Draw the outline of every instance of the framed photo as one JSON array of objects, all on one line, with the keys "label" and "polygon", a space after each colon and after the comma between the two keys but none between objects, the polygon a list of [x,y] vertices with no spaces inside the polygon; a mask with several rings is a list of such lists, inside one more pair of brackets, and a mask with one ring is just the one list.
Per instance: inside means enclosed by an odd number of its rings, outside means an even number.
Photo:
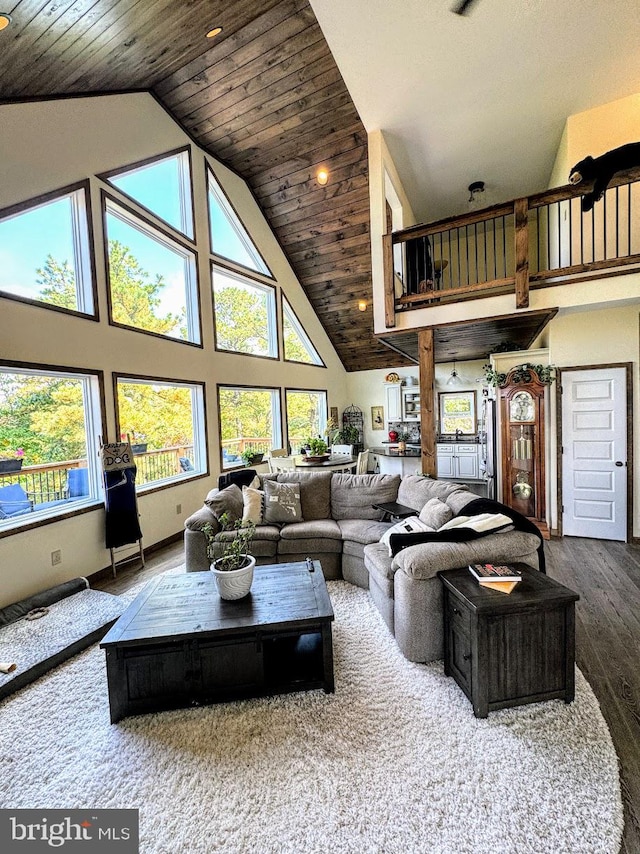
[{"label": "framed photo", "polygon": [[377,406],[372,406],[371,408],[372,430],[383,430],[385,426],[384,419],[384,409],[382,405]]},{"label": "framed photo", "polygon": [[330,406],[330,419],[336,426],[339,425],[338,414],[338,407],[336,407],[332,406],[331,408]]},{"label": "framed photo", "polygon": [[442,392],[438,394],[439,404],[439,431],[441,435],[455,435],[457,431],[464,435],[475,435],[477,431],[476,406],[476,393],[474,389],[470,391],[448,392]]}]

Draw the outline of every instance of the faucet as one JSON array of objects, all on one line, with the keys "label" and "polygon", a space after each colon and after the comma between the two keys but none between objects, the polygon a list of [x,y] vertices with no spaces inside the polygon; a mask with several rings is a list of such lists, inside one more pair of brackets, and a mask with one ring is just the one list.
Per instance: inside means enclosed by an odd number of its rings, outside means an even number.
[{"label": "faucet", "polygon": [[462,432],[463,432],[460,428],[456,428],[455,432],[455,436],[456,442],[461,434],[462,436]]}]

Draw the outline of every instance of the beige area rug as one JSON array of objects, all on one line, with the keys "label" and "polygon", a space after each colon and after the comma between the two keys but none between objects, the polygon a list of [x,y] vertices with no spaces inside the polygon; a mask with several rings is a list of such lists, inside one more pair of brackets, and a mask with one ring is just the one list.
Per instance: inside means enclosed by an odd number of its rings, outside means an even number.
[{"label": "beige area rug", "polygon": [[623,825],[617,759],[594,694],[578,670],[574,704],[555,701],[491,713],[486,720],[475,720],[470,704],[453,681],[443,675],[442,664],[416,665],[403,659],[366,592],[343,582],[328,583],[334,608],[335,696],[316,691],[133,717],[110,726],[103,651],[94,646],[1,703],[0,808],[136,808],[140,810],[141,853],[305,854],[343,852],[358,854],[451,854],[455,852],[539,854],[618,854]]}]

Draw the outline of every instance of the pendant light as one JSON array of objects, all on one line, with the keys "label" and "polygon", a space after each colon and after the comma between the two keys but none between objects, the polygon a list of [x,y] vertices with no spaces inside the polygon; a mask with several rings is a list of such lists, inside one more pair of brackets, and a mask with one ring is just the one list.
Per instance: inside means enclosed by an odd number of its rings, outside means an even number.
[{"label": "pendant light", "polygon": [[463,383],[456,369],[456,362],[454,359],[452,371],[450,375],[446,381],[446,386],[459,386],[463,384]]}]

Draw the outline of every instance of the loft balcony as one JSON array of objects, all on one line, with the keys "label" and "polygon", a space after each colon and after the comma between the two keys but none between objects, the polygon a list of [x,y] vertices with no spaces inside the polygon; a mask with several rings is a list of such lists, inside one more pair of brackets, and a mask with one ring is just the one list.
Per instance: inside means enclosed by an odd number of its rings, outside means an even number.
[{"label": "loft balcony", "polygon": [[[426,326],[424,310],[415,323],[404,313],[510,294],[514,297],[502,314],[513,317],[516,310],[529,309],[532,291],[640,271],[640,167],[620,174],[613,179],[602,199],[588,212],[581,211],[581,196],[592,188],[590,184],[576,186],[568,185],[477,211],[391,233],[383,236],[385,324],[387,330]],[[397,344],[401,339],[392,334],[380,338]],[[534,328],[539,318],[533,317]]]}]

